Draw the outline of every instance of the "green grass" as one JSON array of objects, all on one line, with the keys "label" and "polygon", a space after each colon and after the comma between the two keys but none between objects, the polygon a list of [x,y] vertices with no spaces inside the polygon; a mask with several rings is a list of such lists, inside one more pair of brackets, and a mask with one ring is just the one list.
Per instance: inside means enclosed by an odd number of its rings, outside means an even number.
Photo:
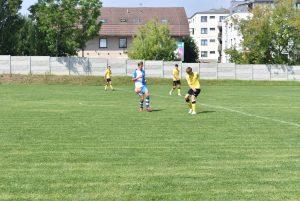
[{"label": "green grass", "polygon": [[285,82],[238,82],[230,81],[220,82],[212,81],[202,82],[202,92],[198,100],[198,115],[194,116],[187,114],[187,107],[182,97],[168,95],[170,85],[165,85],[166,81],[160,81],[158,85],[150,85],[152,113],[138,113],[138,98],[133,91],[131,84],[117,86],[117,91],[104,91],[95,81],[90,85],[46,85],[42,84],[30,85],[22,84],[0,85],[0,200],[61,200],[65,201],[120,200],[168,200],[172,201],[195,200],[233,201],[248,200],[258,201],[275,200],[280,201],[284,200],[295,201],[300,199],[300,92],[299,83]]}]

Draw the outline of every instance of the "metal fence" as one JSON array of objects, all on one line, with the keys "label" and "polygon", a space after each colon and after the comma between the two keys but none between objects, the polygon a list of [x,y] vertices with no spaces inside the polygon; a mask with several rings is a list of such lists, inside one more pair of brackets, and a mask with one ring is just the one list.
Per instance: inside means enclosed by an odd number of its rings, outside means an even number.
[{"label": "metal fence", "polygon": [[[5,74],[39,74],[62,75],[78,75],[99,76],[103,76],[107,65],[111,66],[112,72],[114,76],[129,76],[136,68],[139,61],[135,60],[115,59],[86,58],[78,57],[59,57],[37,56],[12,56],[0,55],[0,73]],[[173,69],[175,64],[179,65],[181,76],[184,76],[185,68],[189,66],[193,68],[194,71],[200,72],[201,79],[214,80],[296,80],[300,81],[300,66],[274,65],[238,65],[230,63],[183,63],[175,61],[144,61],[144,66],[148,77],[171,78]]]}]

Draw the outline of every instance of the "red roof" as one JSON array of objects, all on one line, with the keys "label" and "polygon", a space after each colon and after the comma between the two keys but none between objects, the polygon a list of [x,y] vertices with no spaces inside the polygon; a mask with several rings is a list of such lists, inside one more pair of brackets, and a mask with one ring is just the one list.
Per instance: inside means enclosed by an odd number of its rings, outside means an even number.
[{"label": "red roof", "polygon": [[184,7],[131,7],[127,8],[109,7],[101,7],[101,14],[100,18],[103,22],[100,32],[100,36],[132,36],[136,34],[139,26],[146,24],[150,19],[156,18],[163,23],[167,23],[169,26],[171,36],[176,37],[181,37],[189,35],[189,28],[188,19]]}]

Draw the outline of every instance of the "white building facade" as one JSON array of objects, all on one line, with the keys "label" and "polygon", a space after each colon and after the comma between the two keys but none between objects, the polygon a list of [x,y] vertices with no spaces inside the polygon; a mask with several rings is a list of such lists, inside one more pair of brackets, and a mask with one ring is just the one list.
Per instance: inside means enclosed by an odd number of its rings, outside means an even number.
[{"label": "white building facade", "polygon": [[199,51],[199,58],[200,62],[207,62],[212,63],[221,62],[222,50],[222,22],[229,14],[229,10],[221,8],[222,9],[213,9],[208,11],[195,13],[188,21],[189,21],[190,36],[193,38],[198,47]]},{"label": "white building facade", "polygon": [[241,42],[243,41],[243,37],[241,33],[240,32],[240,28],[236,23],[235,25],[234,21],[239,21],[243,19],[247,19],[253,15],[250,13],[234,13],[223,20],[222,25],[222,41],[223,39],[222,48],[222,57],[221,62],[224,63],[230,63],[230,56],[226,54],[225,55],[225,50],[228,49],[233,48],[239,51],[245,51],[242,49]]}]

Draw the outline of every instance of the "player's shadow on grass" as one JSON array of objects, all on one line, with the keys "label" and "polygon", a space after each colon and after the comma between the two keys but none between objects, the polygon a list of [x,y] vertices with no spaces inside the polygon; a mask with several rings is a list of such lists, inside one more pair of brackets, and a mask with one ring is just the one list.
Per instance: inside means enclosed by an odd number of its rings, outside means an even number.
[{"label": "player's shadow on grass", "polygon": [[203,111],[199,112],[199,114],[212,113],[217,112],[215,111]]},{"label": "player's shadow on grass", "polygon": [[153,109],[152,112],[159,112],[165,110],[163,109]]}]

